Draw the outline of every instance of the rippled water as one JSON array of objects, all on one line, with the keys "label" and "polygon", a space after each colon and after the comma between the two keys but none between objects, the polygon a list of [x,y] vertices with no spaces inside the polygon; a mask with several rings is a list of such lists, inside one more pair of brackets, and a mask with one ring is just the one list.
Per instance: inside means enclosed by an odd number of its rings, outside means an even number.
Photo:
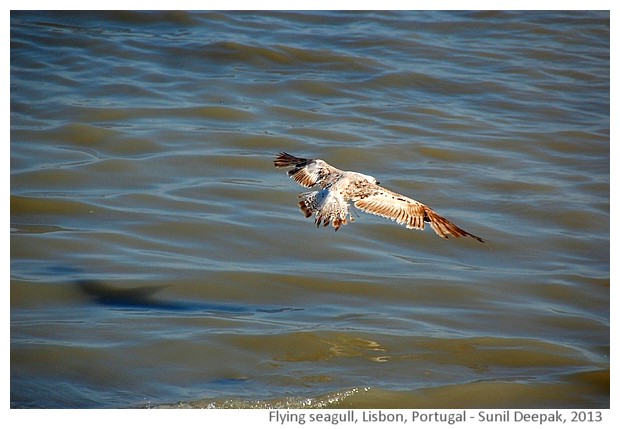
[{"label": "rippled water", "polygon": [[[215,407],[528,408],[609,407],[610,293],[609,12],[348,12],[78,13],[12,12],[11,30],[11,406],[44,408]],[[386,187],[421,201],[488,243],[465,239],[444,240],[430,231],[410,231],[385,219],[359,212],[357,221],[338,230],[315,227],[295,206],[300,187],[272,165],[279,151],[323,159],[336,166],[373,175]]]}]

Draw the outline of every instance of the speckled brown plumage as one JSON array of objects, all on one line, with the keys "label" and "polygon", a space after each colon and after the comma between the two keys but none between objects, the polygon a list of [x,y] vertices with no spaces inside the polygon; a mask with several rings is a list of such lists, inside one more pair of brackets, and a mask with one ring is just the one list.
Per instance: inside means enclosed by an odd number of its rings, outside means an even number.
[{"label": "speckled brown plumage", "polygon": [[355,172],[340,170],[319,159],[299,158],[284,152],[275,156],[274,167],[283,168],[293,167],[288,170],[288,175],[301,185],[308,188],[317,186],[319,190],[300,194],[299,206],[307,218],[315,215],[316,226],[327,226],[331,224],[337,230],[349,220],[353,220],[349,208],[349,201],[353,202],[354,206],[363,211],[390,219],[411,229],[424,229],[426,222],[442,238],[468,236],[483,243],[483,239],[462,229],[438,214],[429,207],[422,203],[379,186],[378,182],[374,177]]}]

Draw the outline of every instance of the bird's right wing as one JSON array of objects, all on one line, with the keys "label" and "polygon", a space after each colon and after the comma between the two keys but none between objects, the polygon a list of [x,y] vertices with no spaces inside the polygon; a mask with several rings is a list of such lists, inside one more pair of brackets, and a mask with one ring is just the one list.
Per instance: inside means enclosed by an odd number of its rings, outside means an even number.
[{"label": "bird's right wing", "polygon": [[425,223],[429,223],[432,229],[442,238],[468,236],[484,243],[483,239],[464,230],[440,215],[424,204],[412,199],[379,186],[375,185],[369,185],[365,191],[367,193],[357,196],[354,200],[354,205],[358,208],[369,213],[387,218],[404,225],[409,229],[418,229],[423,230]]}]

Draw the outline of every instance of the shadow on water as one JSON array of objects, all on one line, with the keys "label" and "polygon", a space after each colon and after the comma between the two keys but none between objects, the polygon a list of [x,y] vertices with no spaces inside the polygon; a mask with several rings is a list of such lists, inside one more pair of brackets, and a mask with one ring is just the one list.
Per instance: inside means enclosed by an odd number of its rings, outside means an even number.
[{"label": "shadow on water", "polygon": [[277,313],[303,310],[302,308],[284,307],[262,308],[255,308],[245,305],[218,303],[172,300],[162,299],[152,296],[169,286],[165,285],[125,288],[113,287],[100,281],[92,280],[79,280],[75,283],[81,292],[87,295],[98,304],[105,306],[126,309],[183,312],[194,312],[223,314],[246,315],[257,313]]}]

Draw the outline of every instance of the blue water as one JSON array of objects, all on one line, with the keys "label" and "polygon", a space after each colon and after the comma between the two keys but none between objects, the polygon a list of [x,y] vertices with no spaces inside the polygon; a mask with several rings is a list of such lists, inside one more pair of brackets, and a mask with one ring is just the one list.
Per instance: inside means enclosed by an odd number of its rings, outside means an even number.
[{"label": "blue water", "polygon": [[[11,406],[15,408],[131,408],[135,407],[602,408],[609,407],[610,293],[610,122],[609,11],[531,12],[31,12],[11,13]],[[298,210],[296,196],[304,190],[272,163],[280,151],[323,159],[334,166],[375,176],[387,188],[423,202],[464,229],[485,239],[484,244],[465,238],[444,240],[430,230],[414,231],[363,212],[337,232],[317,227]]]}]

